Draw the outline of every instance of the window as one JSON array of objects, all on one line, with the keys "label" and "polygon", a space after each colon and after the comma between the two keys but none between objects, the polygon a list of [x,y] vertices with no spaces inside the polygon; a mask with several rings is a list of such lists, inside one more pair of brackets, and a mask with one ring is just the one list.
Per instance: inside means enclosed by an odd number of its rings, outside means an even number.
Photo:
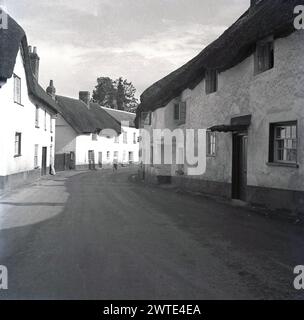
[{"label": "window", "polygon": [[127,141],[127,132],[123,132],[123,143],[125,144],[129,143]]},{"label": "window", "polygon": [[110,160],[110,151],[107,151],[107,160]]},{"label": "window", "polygon": [[51,115],[50,120],[50,132],[53,133],[53,119]]},{"label": "window", "polygon": [[92,141],[97,141],[98,140],[98,136],[95,132],[93,135],[92,133]]},{"label": "window", "polygon": [[38,128],[39,128],[39,108],[40,107],[36,106],[35,113],[35,127]]},{"label": "window", "polygon": [[181,124],[185,124],[186,120],[186,102],[180,102],[182,103],[178,103],[174,104],[174,121],[178,123],[179,125]]},{"label": "window", "polygon": [[116,159],[118,159],[118,155],[119,155],[118,151],[114,151],[114,159],[118,160]]},{"label": "window", "polygon": [[270,145],[269,162],[274,163],[297,164],[297,155],[298,151],[297,140],[297,122],[286,122],[284,123],[278,123],[270,125]]},{"label": "window", "polygon": [[269,39],[257,43],[256,49],[255,60],[255,72],[256,74],[261,73],[273,68],[274,66],[274,49],[273,40],[268,38]]},{"label": "window", "polygon": [[133,144],[136,144],[137,143],[137,139],[135,131],[133,134]]},{"label": "window", "polygon": [[48,111],[44,110],[44,129],[46,132],[47,128],[47,112]]},{"label": "window", "polygon": [[218,88],[218,74],[217,70],[207,70],[206,73],[206,86],[205,91],[206,89],[206,94],[210,94],[216,92]]},{"label": "window", "polygon": [[37,144],[35,144],[34,149],[34,168],[37,168],[38,166],[38,155],[39,145]]},{"label": "window", "polygon": [[206,136],[207,140],[206,144],[207,150],[207,156],[211,157],[215,157],[216,153],[216,134],[215,132],[207,131]]},{"label": "window", "polygon": [[151,125],[151,112],[142,112],[141,115],[141,122],[142,126],[147,125]]},{"label": "window", "polygon": [[119,137],[117,134],[114,139],[114,143],[119,143]]},{"label": "window", "polygon": [[20,104],[21,104],[21,80],[18,76],[14,74],[14,102]]},{"label": "window", "polygon": [[21,156],[21,133],[17,132],[15,134],[15,157],[20,156]]}]

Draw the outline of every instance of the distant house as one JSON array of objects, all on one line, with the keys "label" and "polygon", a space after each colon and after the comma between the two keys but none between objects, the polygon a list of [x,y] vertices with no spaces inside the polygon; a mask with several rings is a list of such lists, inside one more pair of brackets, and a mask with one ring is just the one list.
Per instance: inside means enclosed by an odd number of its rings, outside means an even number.
[{"label": "distant house", "polygon": [[[56,122],[56,129],[55,166],[56,170],[83,169],[95,169],[102,166],[107,160],[108,156],[105,151],[109,140],[120,134],[121,130],[120,123],[100,107],[98,104],[90,102],[90,93],[82,90],[79,94],[79,99],[75,99],[57,95],[55,98],[58,105],[58,116]],[[55,89],[52,81],[46,91],[51,95],[55,95]]]},{"label": "distant house", "polygon": [[[141,105],[137,112],[136,124],[151,131],[156,128],[161,129],[208,129],[206,137],[206,173],[197,176],[188,174],[189,166],[185,160],[183,165],[162,165],[146,164],[143,170],[144,179],[157,182],[166,181],[183,188],[245,201],[258,206],[303,213],[304,201],[304,67],[303,59],[304,45],[304,32],[295,30],[294,25],[294,8],[300,1],[251,1],[251,6],[228,30],[193,59],[183,66],[147,89],[141,96]],[[173,148],[173,158],[186,156],[176,148]]]},{"label": "distant house", "polygon": [[104,149],[105,154],[110,156],[104,160],[107,164],[111,163],[116,162],[123,165],[131,164],[139,162],[139,130],[135,128],[135,115],[136,114],[120,110],[102,107],[103,111],[104,110],[114,118],[121,124],[122,130],[121,135],[108,140],[108,142]]},{"label": "distant house", "polygon": [[38,82],[39,72],[39,57],[37,53],[37,49],[28,46],[26,35],[23,29],[12,18],[8,16],[8,29],[0,29],[0,144],[0,191],[9,188],[37,179],[42,175],[48,174],[54,159],[55,127],[55,121],[54,117],[57,113],[55,101],[51,99],[41,87]]}]

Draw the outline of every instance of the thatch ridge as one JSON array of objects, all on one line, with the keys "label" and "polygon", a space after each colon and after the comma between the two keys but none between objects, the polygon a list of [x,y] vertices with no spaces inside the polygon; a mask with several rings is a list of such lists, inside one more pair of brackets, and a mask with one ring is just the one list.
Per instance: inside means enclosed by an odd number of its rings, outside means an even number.
[{"label": "thatch ridge", "polygon": [[113,129],[118,133],[122,132],[121,131],[120,123],[105,111],[96,103],[90,103],[89,107],[81,100],[63,96],[56,95],[56,100],[58,104],[58,111],[71,127],[79,134],[84,134],[95,133],[100,131],[104,129]]},{"label": "thatch ridge", "polygon": [[25,31],[22,28],[15,20],[8,15],[8,29],[0,29],[0,80],[5,81],[12,77],[19,49],[21,49],[22,57],[23,57],[26,77],[29,96],[48,106],[54,113],[57,113],[56,103],[44,90],[39,84],[33,74],[30,62],[27,39]]},{"label": "thatch ridge", "polygon": [[135,127],[135,117],[136,117],[135,113],[128,112],[126,111],[102,107],[102,109],[108,113],[120,123],[123,121],[128,121],[130,127]]},{"label": "thatch ridge", "polygon": [[294,18],[294,7],[300,4],[304,4],[304,0],[264,0],[255,7],[248,10],[230,27],[216,40],[209,45],[200,53],[186,64],[155,83],[143,92],[141,96],[141,104],[137,111],[136,124],[138,126],[138,119],[141,111],[153,111],[164,106],[174,98],[180,95],[182,91],[188,88],[192,89],[203,80],[207,69],[217,69],[220,73],[236,65],[248,57],[254,52],[257,41],[271,35],[277,38],[286,36],[295,31],[293,24]]}]

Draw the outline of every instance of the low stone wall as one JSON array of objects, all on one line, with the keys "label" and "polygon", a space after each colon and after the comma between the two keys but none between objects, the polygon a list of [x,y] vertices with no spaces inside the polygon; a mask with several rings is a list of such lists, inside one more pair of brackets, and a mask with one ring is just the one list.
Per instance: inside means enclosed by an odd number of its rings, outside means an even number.
[{"label": "low stone wall", "polygon": [[[251,206],[273,211],[275,213],[290,217],[294,216],[295,217],[304,218],[304,192],[298,191],[277,189],[273,188],[258,187],[252,186],[247,186],[247,203]],[[232,185],[229,183],[209,181],[182,176],[173,176],[171,179],[171,184],[185,191],[198,192],[204,194],[223,198],[227,199],[231,199],[232,189]],[[160,184],[161,179],[155,175],[146,172],[144,179],[146,183],[155,185]],[[139,170],[139,176],[142,180],[142,170]]]},{"label": "low stone wall", "polygon": [[251,186],[247,186],[247,200],[251,205],[257,206],[264,207],[271,210],[275,210],[294,214],[295,215],[304,217],[304,192],[298,191],[270,188]]},{"label": "low stone wall", "polygon": [[24,185],[31,183],[37,180],[41,177],[41,173],[40,169],[35,169],[33,170],[27,171],[13,174],[5,176],[0,176],[0,191],[4,191]]},{"label": "low stone wall", "polygon": [[189,177],[178,176],[174,176],[173,178],[172,176],[172,184],[184,190],[195,192],[198,192],[211,195],[215,195],[223,198],[227,198],[227,199],[231,198],[231,184],[222,182],[209,181],[205,180],[189,178]]}]

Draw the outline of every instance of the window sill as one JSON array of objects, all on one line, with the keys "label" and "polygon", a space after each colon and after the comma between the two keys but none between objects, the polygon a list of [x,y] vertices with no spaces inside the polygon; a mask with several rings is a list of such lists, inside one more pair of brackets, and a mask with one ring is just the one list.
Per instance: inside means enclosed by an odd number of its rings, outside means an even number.
[{"label": "window sill", "polygon": [[205,92],[206,96],[211,96],[217,93],[219,91],[217,90],[215,91],[209,92]]},{"label": "window sill", "polygon": [[23,104],[16,101],[14,101],[14,103],[20,106],[24,107],[24,105]]},{"label": "window sill", "polygon": [[256,71],[254,72],[254,76],[257,77],[257,76],[262,75],[268,73],[269,73],[274,70],[274,67],[272,67],[272,68],[261,71]]},{"label": "window sill", "polygon": [[40,128],[37,124],[35,127],[36,129],[40,129]]},{"label": "window sill", "polygon": [[18,158],[22,156],[21,154],[17,155],[14,155],[14,158]]},{"label": "window sill", "polygon": [[287,163],[271,162],[267,162],[267,164],[268,166],[279,167],[297,168],[299,168],[299,164]]}]

